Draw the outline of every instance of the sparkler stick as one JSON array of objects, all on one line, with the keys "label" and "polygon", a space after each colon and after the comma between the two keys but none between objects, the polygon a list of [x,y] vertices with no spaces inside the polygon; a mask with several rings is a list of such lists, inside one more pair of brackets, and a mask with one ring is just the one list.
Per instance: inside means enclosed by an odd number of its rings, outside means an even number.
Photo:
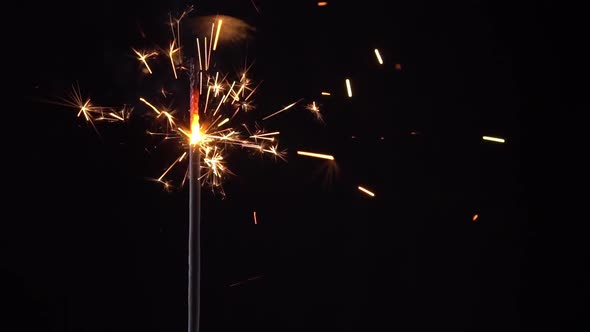
[{"label": "sparkler stick", "polygon": [[[278,149],[278,131],[269,132],[257,127],[252,132],[244,122],[240,124],[244,129],[239,129],[233,121],[239,111],[247,113],[250,106],[250,99],[261,83],[252,88],[245,72],[238,80],[230,78],[210,67],[211,58],[216,50],[222,21],[218,19],[217,36],[213,35],[215,25],[211,25],[211,36],[196,41],[197,55],[185,60],[183,56],[179,25],[186,12],[177,19],[170,19],[172,39],[168,50],[160,53],[133,49],[138,60],[150,74],[154,72],[157,67],[151,68],[146,60],[154,56],[161,55],[167,58],[163,65],[172,71],[174,80],[178,79],[181,73],[188,72],[190,79],[190,124],[189,129],[184,125],[181,118],[176,119],[173,110],[159,106],[152,96],[140,97],[139,100],[158,123],[155,131],[148,130],[147,134],[172,142],[177,142],[184,151],[155,181],[162,184],[168,190],[171,186],[165,177],[173,173],[173,169],[184,163],[188,163],[188,169],[184,174],[182,185],[189,180],[189,192],[188,257],[187,303],[188,311],[187,324],[188,332],[199,332],[201,312],[201,214],[201,185],[208,185],[214,191],[224,194],[221,184],[226,175],[233,174],[226,165],[225,155],[231,148],[238,147],[257,153],[273,155],[274,159],[284,159],[285,152]],[[78,87],[74,89],[71,96],[59,104],[76,109],[79,117],[83,117],[94,129],[94,121],[122,122],[130,117],[130,109],[123,107],[120,111],[110,107],[95,106],[89,99],[83,99]],[[302,98],[262,119],[266,120],[290,109],[303,100]],[[302,155],[333,160],[334,156],[303,152],[297,152]],[[314,102],[307,108],[319,117],[319,106]],[[163,87],[160,92],[165,99],[169,94]],[[225,31],[231,31],[231,19],[224,26],[228,27]],[[199,105],[201,93],[205,99],[203,105]],[[188,66],[182,65],[186,60],[190,61]],[[258,223],[254,212],[255,225]]]},{"label": "sparkler stick", "polygon": [[192,138],[199,134],[198,113],[198,99],[199,93],[196,88],[195,83],[196,79],[194,61],[190,61],[190,110],[191,132],[191,139],[189,149],[189,234],[188,245],[189,249],[188,254],[188,332],[198,332],[200,323],[201,263],[201,256],[200,239],[201,235],[200,226],[200,151],[200,145],[197,138]]}]

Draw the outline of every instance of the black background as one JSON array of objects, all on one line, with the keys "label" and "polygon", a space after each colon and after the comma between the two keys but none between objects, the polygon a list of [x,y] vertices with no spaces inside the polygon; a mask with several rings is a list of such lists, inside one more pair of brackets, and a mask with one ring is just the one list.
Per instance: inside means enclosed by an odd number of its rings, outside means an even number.
[{"label": "black background", "polygon": [[[257,27],[252,40],[233,49],[254,61],[253,77],[262,83],[251,118],[255,121],[298,99],[321,104],[326,123],[318,123],[301,105],[265,122],[269,130],[281,130],[281,145],[288,150],[287,163],[264,160],[238,152],[229,159],[234,174],[225,185],[225,200],[204,190],[202,203],[203,247],[202,331],[362,331],[379,330],[530,331],[545,328],[581,332],[584,299],[582,234],[572,199],[546,218],[532,218],[528,205],[557,206],[557,200],[577,178],[570,175],[577,164],[570,156],[581,153],[573,144],[584,108],[577,98],[584,93],[582,80],[584,54],[578,52],[585,37],[580,10],[546,1],[506,5],[490,1],[329,2],[324,8],[311,1],[228,1],[195,2],[195,15],[223,14],[237,17]],[[186,4],[178,1],[154,3],[133,0],[68,3],[58,1],[22,5],[8,31],[7,52],[15,57],[4,64],[16,72],[17,91],[26,93],[24,101],[6,110],[8,180],[9,203],[5,219],[8,248],[3,264],[13,326],[10,330],[81,331],[178,331],[186,329],[186,251],[188,190],[166,191],[146,178],[156,177],[176,155],[175,151],[147,154],[144,149],[149,142],[140,123],[98,125],[99,136],[71,110],[43,102],[47,97],[62,96],[75,83],[97,103],[136,106],[135,114],[147,111],[136,102],[145,78],[130,48],[169,43],[168,12],[180,12]],[[335,163],[295,155],[298,149],[334,154]],[[506,137],[506,145],[482,141],[482,135]],[[377,195],[372,199],[357,190],[358,184],[372,189]],[[347,99],[344,78],[351,78],[354,96]],[[550,188],[551,195],[533,200],[529,194]],[[379,66],[372,49],[379,48],[386,64]],[[257,211],[259,225],[253,225],[252,212]],[[163,83],[177,84],[161,73]]]}]

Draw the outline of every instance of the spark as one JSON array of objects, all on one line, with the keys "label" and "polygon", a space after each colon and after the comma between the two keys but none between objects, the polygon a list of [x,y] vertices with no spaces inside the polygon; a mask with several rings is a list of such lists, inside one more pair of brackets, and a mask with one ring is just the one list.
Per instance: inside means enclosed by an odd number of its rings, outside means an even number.
[{"label": "spark", "polygon": [[317,6],[323,7],[321,6],[327,6],[328,4],[328,2],[322,1],[320,2],[319,3],[318,1]]},{"label": "spark", "polygon": [[228,122],[229,122],[230,119],[229,118],[225,118],[224,120],[217,125],[217,127],[220,127]]},{"label": "spark", "polygon": [[346,85],[347,89],[348,97],[352,97],[352,93],[351,84],[349,79],[346,79]]},{"label": "spark", "polygon": [[280,110],[265,117],[261,120],[267,120],[267,119],[272,117],[289,109],[294,106],[298,103],[303,100],[302,98],[297,101],[292,103]]},{"label": "spark", "polygon": [[256,225],[258,224],[257,219],[256,211],[253,212],[254,224]]},{"label": "spark", "polygon": [[255,0],[251,0],[251,2],[256,11],[260,14],[260,11],[256,5],[254,1]]},{"label": "spark", "polygon": [[321,92],[321,95],[328,96],[330,96],[332,94],[328,92]]},{"label": "spark", "polygon": [[175,79],[179,79],[178,78],[175,66],[174,58],[174,54],[180,50],[179,46],[178,48],[174,48],[176,40],[173,40],[170,45],[169,52],[169,56]]},{"label": "spark", "polygon": [[187,153],[185,152],[173,162],[160,176],[157,180],[158,182],[162,182],[162,180],[166,175],[177,163],[182,161],[185,157]]},{"label": "spark", "polygon": [[216,33],[215,39],[214,41],[213,48],[214,52],[216,50],[219,36],[223,20],[219,18]]},{"label": "spark", "polygon": [[320,112],[320,108],[316,105],[315,101],[312,101],[312,103],[307,105],[306,108],[308,110],[315,116],[317,120],[322,121],[323,121],[322,115]]},{"label": "spark", "polygon": [[151,108],[159,115],[161,114],[161,111],[160,111],[153,105],[146,100],[142,97],[141,97],[138,99],[147,105]]},{"label": "spark", "polygon": [[478,214],[474,214],[472,218],[472,221],[476,222],[474,221],[478,220],[478,216],[479,218]]},{"label": "spark", "polygon": [[174,118],[172,114],[174,112],[169,112],[164,110],[160,110],[153,105],[144,98],[140,96],[139,100],[141,101],[152,109],[157,115],[156,119],[161,117],[161,115],[165,117],[168,123],[168,125],[172,128],[176,126]]},{"label": "spark", "polygon": [[274,137],[269,137],[267,136],[277,135],[280,133],[278,132],[272,132],[270,133],[265,133],[257,134],[249,136],[249,138],[261,139],[270,141],[274,141],[275,140]]},{"label": "spark", "polygon": [[358,186],[358,189],[368,195],[373,197],[376,195],[373,192],[361,186]]},{"label": "spark", "polygon": [[76,83],[72,88],[67,97],[48,101],[50,103],[74,109],[77,111],[77,117],[83,117],[85,121],[91,125],[96,133],[100,135],[96,127],[95,122],[100,121],[106,121],[110,122],[119,121],[124,121],[128,116],[128,111],[124,106],[118,114],[113,107],[96,106],[89,97],[83,97],[79,84]]},{"label": "spark", "polygon": [[209,60],[207,62],[207,70],[209,66],[209,62],[211,58],[211,53],[213,42],[213,38],[214,28],[215,26],[214,21],[211,25],[211,35],[209,45],[208,58]]},{"label": "spark", "polygon": [[501,143],[505,143],[505,140],[503,138],[499,138],[488,136],[482,136],[483,141],[484,140],[496,142]]},{"label": "spark", "polygon": [[380,65],[381,64],[382,66],[383,62],[382,58],[378,49],[374,49],[374,51]]},{"label": "spark", "polygon": [[199,70],[201,71],[203,70],[202,65],[201,54],[199,40],[200,39],[196,38],[197,52],[198,56]]},{"label": "spark", "polygon": [[103,120],[105,120],[111,122],[121,121],[122,122],[127,121],[130,117],[133,109],[125,105],[118,111],[112,110],[107,113],[104,113],[104,117],[98,119]]},{"label": "spark", "polygon": [[234,287],[240,285],[246,284],[247,282],[252,281],[259,279],[263,277],[263,275],[257,275],[250,277],[244,280],[233,283],[228,286],[230,287]]},{"label": "spark", "polygon": [[[201,160],[201,176],[199,180],[203,185],[207,184],[215,191],[223,192],[222,183],[226,176],[234,174],[229,168],[227,155],[234,149],[243,149],[262,155],[269,155],[276,159],[285,159],[286,151],[279,148],[279,131],[267,131],[254,124],[256,129],[248,127],[242,115],[254,107],[253,97],[263,82],[253,83],[247,74],[252,65],[246,65],[236,76],[213,70],[209,65],[222,68],[212,61],[218,47],[226,40],[236,40],[245,26],[234,23],[229,19],[216,17],[212,24],[207,22],[208,31],[194,41],[197,54],[191,60],[191,72],[188,67],[183,65],[183,56],[180,32],[182,21],[192,7],[176,18],[169,14],[169,26],[171,34],[167,49],[157,52],[131,47],[137,59],[145,69],[145,73],[155,74],[160,67],[172,72],[175,80],[183,79],[183,74],[191,74],[191,112],[187,115],[179,115],[174,107],[170,105],[166,108],[154,101],[158,98],[168,98],[173,94],[159,85],[154,95],[137,96],[136,103],[143,104],[149,108],[148,113],[158,120],[154,128],[145,131],[158,144],[170,144],[178,150],[175,159],[163,168],[163,172],[152,180],[164,185],[167,190],[173,187],[168,179],[175,169],[187,164],[188,149],[198,149]],[[124,122],[131,117],[131,107],[115,108],[96,106],[90,98],[84,98],[76,86],[68,99],[61,104],[77,109],[77,117],[82,117],[94,127],[94,121]],[[302,98],[261,119],[265,120],[292,108],[304,99]],[[321,120],[320,107],[315,101],[306,106],[308,110]],[[188,173],[185,171],[181,186],[184,185]],[[313,156],[321,158],[320,154],[310,154]],[[165,60],[155,62],[160,57]],[[222,25],[224,30],[221,36]]]},{"label": "spark", "polygon": [[132,49],[135,53],[137,55],[137,59],[143,63],[150,74],[152,74],[153,73],[150,67],[147,62],[147,59],[154,56],[158,55],[158,53],[156,52],[152,52],[146,53],[148,52],[143,52],[137,51],[137,50],[132,48]]},{"label": "spark", "polygon": [[334,157],[331,155],[317,153],[301,151],[297,151],[297,154],[300,155],[312,157],[317,158],[330,160],[334,160]]}]

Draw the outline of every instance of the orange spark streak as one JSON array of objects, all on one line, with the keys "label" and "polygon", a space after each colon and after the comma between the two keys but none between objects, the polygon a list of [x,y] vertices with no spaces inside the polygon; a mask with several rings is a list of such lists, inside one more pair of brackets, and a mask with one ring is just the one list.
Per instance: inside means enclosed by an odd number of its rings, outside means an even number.
[{"label": "orange spark streak", "polygon": [[254,224],[257,225],[258,224],[257,221],[256,211],[253,212]]}]

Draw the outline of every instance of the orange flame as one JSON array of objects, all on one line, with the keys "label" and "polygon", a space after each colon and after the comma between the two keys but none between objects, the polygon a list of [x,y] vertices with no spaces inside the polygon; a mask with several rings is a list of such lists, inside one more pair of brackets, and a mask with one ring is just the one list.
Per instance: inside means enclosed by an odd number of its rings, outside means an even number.
[{"label": "orange flame", "polygon": [[190,137],[190,145],[194,145],[199,143],[201,139],[200,127],[198,109],[199,111],[199,92],[196,88],[191,92],[190,123],[191,132]]}]

